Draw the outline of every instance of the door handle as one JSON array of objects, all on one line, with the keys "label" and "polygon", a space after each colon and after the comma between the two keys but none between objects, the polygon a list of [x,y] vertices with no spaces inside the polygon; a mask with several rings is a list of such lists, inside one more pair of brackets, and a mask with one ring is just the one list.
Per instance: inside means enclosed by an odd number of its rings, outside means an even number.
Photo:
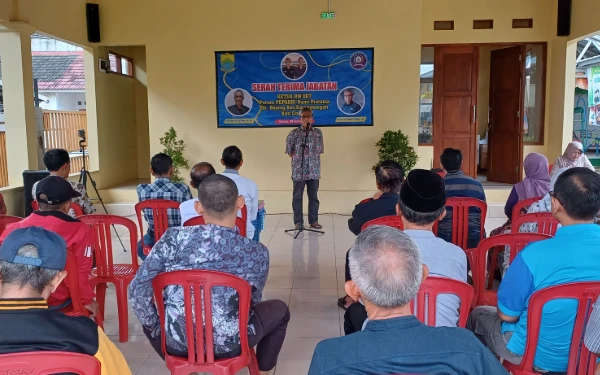
[{"label": "door handle", "polygon": [[476,122],[476,105],[477,104],[473,105],[473,114],[472,123],[475,124]]}]

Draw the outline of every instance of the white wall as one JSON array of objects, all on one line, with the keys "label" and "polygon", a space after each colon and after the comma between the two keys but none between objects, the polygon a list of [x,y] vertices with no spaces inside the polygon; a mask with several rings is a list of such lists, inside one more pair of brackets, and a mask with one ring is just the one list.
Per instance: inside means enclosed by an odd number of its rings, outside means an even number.
[{"label": "white wall", "polygon": [[74,111],[78,111],[86,108],[86,103],[85,92],[52,92],[40,91],[41,94],[45,95],[48,99],[49,103],[40,102],[40,107],[44,109],[51,110]]}]

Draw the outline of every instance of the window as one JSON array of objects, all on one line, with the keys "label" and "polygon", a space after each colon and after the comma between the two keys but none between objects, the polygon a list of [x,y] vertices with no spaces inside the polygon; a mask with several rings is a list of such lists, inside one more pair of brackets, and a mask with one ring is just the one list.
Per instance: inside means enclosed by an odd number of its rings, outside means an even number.
[{"label": "window", "polygon": [[110,68],[111,72],[122,75],[126,76],[133,77],[133,59],[113,52],[109,52],[109,56]]},{"label": "window", "polygon": [[421,145],[433,145],[433,85],[434,63],[434,47],[423,47],[422,49],[420,71],[420,85],[419,108],[418,143]]},{"label": "window", "polygon": [[525,45],[525,61],[523,87],[523,102],[524,113],[523,120],[524,138],[523,140],[525,144],[543,144],[544,140],[544,103],[545,89],[544,85],[545,71],[545,45]]}]

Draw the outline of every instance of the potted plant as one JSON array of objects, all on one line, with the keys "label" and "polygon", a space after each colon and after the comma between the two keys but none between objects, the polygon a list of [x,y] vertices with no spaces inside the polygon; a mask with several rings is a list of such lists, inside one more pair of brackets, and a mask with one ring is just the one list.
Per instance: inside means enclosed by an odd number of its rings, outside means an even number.
[{"label": "potted plant", "polygon": [[[379,147],[378,152],[379,162],[378,164],[386,160],[393,160],[399,163],[404,169],[406,173],[412,169],[416,164],[418,160],[418,156],[414,149],[410,144],[409,139],[402,131],[398,130],[397,131],[387,130],[383,135],[381,139],[375,145]],[[377,165],[373,166],[374,171]]]},{"label": "potted plant", "polygon": [[180,168],[190,169],[189,168],[188,160],[183,156],[183,152],[186,146],[183,140],[178,140],[176,130],[171,126],[164,134],[164,136],[159,139],[160,143],[164,148],[163,152],[171,157],[173,161],[173,170],[172,182],[184,182],[184,178],[180,174]]}]

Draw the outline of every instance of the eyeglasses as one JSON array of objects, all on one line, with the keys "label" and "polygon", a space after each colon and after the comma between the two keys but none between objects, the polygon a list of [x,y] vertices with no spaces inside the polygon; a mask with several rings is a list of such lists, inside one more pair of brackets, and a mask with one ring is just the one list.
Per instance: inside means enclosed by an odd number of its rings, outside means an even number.
[{"label": "eyeglasses", "polygon": [[301,115],[301,119],[308,119],[312,118],[312,115]]}]

